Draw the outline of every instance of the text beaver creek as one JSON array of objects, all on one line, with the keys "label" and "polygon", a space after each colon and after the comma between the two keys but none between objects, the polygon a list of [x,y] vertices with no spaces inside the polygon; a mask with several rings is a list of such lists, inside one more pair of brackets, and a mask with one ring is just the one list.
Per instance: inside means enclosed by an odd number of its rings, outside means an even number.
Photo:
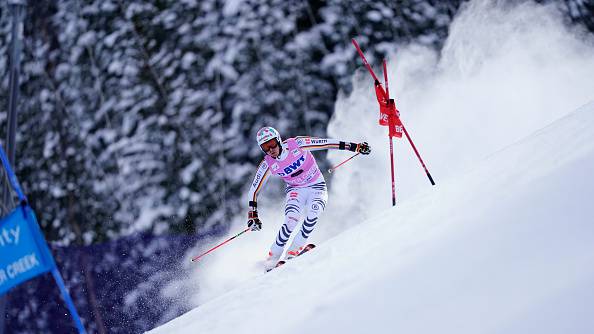
[{"label": "text beaver creek", "polygon": [[19,242],[20,228],[17,224],[17,226],[13,228],[3,228],[0,232],[0,247],[4,247],[14,245],[12,246],[16,246]]},{"label": "text beaver creek", "polygon": [[12,279],[19,275],[28,271],[40,265],[40,264],[37,258],[37,254],[33,253],[24,256],[8,265],[6,268],[0,268],[0,285],[2,285],[8,278]]}]

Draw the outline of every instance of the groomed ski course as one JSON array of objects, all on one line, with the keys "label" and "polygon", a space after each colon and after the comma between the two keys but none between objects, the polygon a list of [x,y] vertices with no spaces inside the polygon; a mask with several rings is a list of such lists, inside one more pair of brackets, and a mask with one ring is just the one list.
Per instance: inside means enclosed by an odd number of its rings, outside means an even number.
[{"label": "groomed ski course", "polygon": [[470,169],[440,183],[435,187],[317,245],[316,249],[267,274],[259,275],[242,283],[232,290],[149,332],[154,334],[165,333],[259,333],[417,333],[593,333],[594,326],[594,177],[594,101],[481,161]]}]

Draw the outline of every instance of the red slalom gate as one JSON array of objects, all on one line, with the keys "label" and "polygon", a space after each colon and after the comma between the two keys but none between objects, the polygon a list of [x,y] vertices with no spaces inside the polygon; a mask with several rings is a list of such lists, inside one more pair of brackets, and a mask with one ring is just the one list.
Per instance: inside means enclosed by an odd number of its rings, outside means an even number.
[{"label": "red slalom gate", "polygon": [[352,42],[368,71],[374,80],[374,84],[376,88],[376,94],[380,108],[380,125],[389,126],[389,133],[391,166],[392,184],[392,202],[394,207],[396,200],[395,182],[394,169],[394,159],[393,142],[392,138],[395,137],[401,138],[403,132],[404,133],[428,178],[431,184],[436,185],[428,169],[404,125],[399,117],[400,115],[396,108],[394,100],[389,97],[388,83],[387,66],[384,58],[382,65],[384,77],[385,89],[382,86],[378,78],[371,67],[356,40],[353,37]]}]

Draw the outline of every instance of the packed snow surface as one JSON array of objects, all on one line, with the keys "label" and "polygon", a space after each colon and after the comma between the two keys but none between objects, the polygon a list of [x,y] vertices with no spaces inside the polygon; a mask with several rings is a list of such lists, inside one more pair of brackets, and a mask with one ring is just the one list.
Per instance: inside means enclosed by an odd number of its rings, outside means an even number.
[{"label": "packed snow surface", "polygon": [[420,333],[590,333],[594,328],[594,318],[590,315],[594,307],[594,211],[592,204],[594,185],[591,173],[594,168],[594,102],[485,160],[459,177],[438,185],[435,189],[374,217],[318,245],[316,249],[267,274],[262,273],[238,284],[235,288],[151,332],[156,333],[378,333],[387,332]]},{"label": "packed snow surface", "polygon": [[[446,45],[440,53],[415,45],[401,46],[388,59],[391,94],[396,97],[403,121],[438,184],[432,188],[406,140],[395,142],[397,207],[391,207],[388,142],[385,129],[377,125],[377,107],[370,78],[363,70],[354,75],[354,91],[348,96],[339,96],[328,132],[331,137],[352,141],[368,141],[374,150],[369,157],[358,157],[336,171],[329,186],[330,196],[328,206],[311,238],[318,248],[265,275],[260,265],[282,222],[282,200],[265,191],[259,201],[264,230],[245,234],[204,258],[200,263],[190,263],[190,258],[244,229],[245,217],[237,217],[229,236],[202,243],[186,256],[188,276],[170,284],[164,296],[183,289],[194,309],[149,333],[457,333],[594,333],[594,205],[594,61],[593,39],[565,26],[554,8],[530,3],[505,6],[496,1],[474,1],[466,5],[452,25]],[[346,159],[349,155],[335,150],[328,155],[333,164]]]}]

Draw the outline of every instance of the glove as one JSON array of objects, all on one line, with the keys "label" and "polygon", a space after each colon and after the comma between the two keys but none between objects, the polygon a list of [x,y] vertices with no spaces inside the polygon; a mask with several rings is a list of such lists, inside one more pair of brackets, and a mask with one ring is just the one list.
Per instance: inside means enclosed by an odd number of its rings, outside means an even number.
[{"label": "glove", "polygon": [[257,231],[261,230],[262,226],[262,224],[259,218],[258,217],[258,211],[253,209],[248,212],[248,227],[253,231]]},{"label": "glove", "polygon": [[364,155],[367,155],[371,153],[371,149],[367,142],[363,142],[358,144],[357,143],[356,152],[360,153]]}]

